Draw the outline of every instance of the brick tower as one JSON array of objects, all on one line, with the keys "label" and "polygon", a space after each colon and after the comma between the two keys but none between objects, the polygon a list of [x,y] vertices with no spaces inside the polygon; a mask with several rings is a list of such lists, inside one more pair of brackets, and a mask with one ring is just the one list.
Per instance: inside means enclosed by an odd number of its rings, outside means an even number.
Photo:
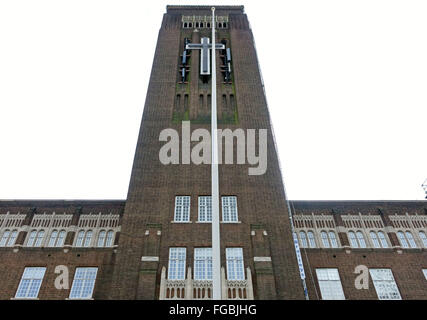
[{"label": "brick tower", "polygon": [[[209,66],[209,51],[189,50],[187,45],[208,43],[211,31],[211,6],[168,6],[161,25],[143,115],[123,218],[110,295],[113,299],[166,299],[173,298],[202,299],[211,297],[211,227],[210,218],[211,168],[209,164],[196,164],[188,160],[180,148],[179,164],[164,165],[159,159],[159,151],[166,142],[158,140],[163,129],[175,129],[183,142],[182,121],[190,121],[192,129],[210,129],[211,79],[204,74],[204,68]],[[267,167],[264,174],[248,175],[248,169],[254,165],[236,163],[236,139],[234,139],[234,164],[219,164],[219,170],[222,298],[271,299],[304,299],[291,232],[284,190],[252,33],[242,6],[216,6],[216,42],[223,44],[223,49],[217,50],[216,58],[218,129],[267,130]]]}]

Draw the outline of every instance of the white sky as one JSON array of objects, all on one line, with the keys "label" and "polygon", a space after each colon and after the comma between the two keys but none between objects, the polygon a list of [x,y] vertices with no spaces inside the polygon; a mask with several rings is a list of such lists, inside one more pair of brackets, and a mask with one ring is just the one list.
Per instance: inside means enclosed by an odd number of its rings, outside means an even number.
[{"label": "white sky", "polygon": [[0,199],[122,199],[126,197],[137,137],[159,28],[166,4],[244,4],[254,33],[289,199],[375,199],[414,200],[423,198],[422,183],[427,177],[427,1],[332,0],[258,1],[148,1],[40,0],[36,1],[2,0],[0,4]]}]

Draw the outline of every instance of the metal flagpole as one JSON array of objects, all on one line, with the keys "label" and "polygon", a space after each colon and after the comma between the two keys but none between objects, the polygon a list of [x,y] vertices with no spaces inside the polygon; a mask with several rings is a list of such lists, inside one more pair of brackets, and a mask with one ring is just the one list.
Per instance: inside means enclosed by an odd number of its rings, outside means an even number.
[{"label": "metal flagpole", "polygon": [[212,47],[212,71],[211,107],[211,143],[212,155],[211,164],[212,188],[211,192],[212,202],[212,255],[213,299],[218,300],[222,299],[221,294],[222,290],[221,285],[221,273],[220,250],[220,234],[219,211],[219,189],[218,166],[218,154],[217,131],[217,108],[216,85],[216,51],[215,28],[215,17],[214,19],[215,8],[212,6]]}]

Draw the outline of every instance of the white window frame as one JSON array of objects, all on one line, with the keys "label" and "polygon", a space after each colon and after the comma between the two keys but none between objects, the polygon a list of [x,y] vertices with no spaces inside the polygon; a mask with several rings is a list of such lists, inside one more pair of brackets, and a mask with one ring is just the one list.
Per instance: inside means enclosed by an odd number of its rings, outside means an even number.
[{"label": "white window frame", "polygon": [[46,271],[46,267],[26,267],[23,273],[17,290],[14,298],[23,299],[37,299],[43,280]]},{"label": "white window frame", "polygon": [[184,280],[186,275],[186,248],[184,247],[170,247],[169,250],[168,274],[168,279],[171,280]]},{"label": "white window frame", "polygon": [[384,268],[386,269],[369,269],[370,275],[372,280],[379,300],[401,300],[401,296],[399,290],[392,273],[391,269]]},{"label": "white window frame", "polygon": [[28,247],[40,247],[43,245],[43,241],[45,237],[45,231],[44,229],[40,229],[38,230],[34,229],[30,231],[26,245]]},{"label": "white window frame", "polygon": [[49,240],[48,243],[48,247],[62,247],[64,244],[66,235],[66,231],[64,230],[60,230],[54,229],[50,234]]},{"label": "white window frame", "polygon": [[174,220],[174,222],[188,222],[190,221],[191,201],[191,196],[175,196]]},{"label": "white window frame", "polygon": [[194,280],[212,280],[212,248],[194,248]]},{"label": "white window frame", "polygon": [[309,230],[308,232],[307,230],[307,235],[309,247],[312,248],[316,248],[317,246],[316,247],[316,242],[315,235],[313,231]]},{"label": "white window frame", "polygon": [[245,275],[243,255],[243,248],[238,248],[235,247],[231,248],[226,248],[226,256],[227,276],[227,280],[245,280]]},{"label": "white window frame", "polygon": [[300,245],[301,248],[307,248],[308,246],[308,242],[307,235],[305,231],[299,231]]},{"label": "white window frame", "polygon": [[337,236],[335,232],[331,230],[327,231],[326,230],[322,230],[320,233],[321,243],[322,241],[322,246],[325,248],[338,248],[339,246],[339,244]]},{"label": "white window frame", "polygon": [[77,267],[75,270],[72,286],[70,292],[69,299],[75,299],[80,300],[85,299],[92,299],[94,289],[97,275],[98,267]]},{"label": "white window frame", "polygon": [[343,290],[340,278],[338,268],[316,268],[316,274],[321,294],[322,300],[345,300],[345,296]]},{"label": "white window frame", "polygon": [[212,221],[212,197],[210,196],[199,196],[198,199],[198,221],[200,222],[204,222],[211,223]]},{"label": "white window frame", "polygon": [[238,213],[237,196],[223,196],[221,197],[222,203],[222,221],[226,223],[233,223],[238,222]]},{"label": "white window frame", "polygon": [[86,229],[88,230],[82,229],[77,232],[77,235],[75,243],[75,247],[91,247],[94,238],[93,235],[94,233],[92,229]]},{"label": "white window frame", "polygon": [[[397,233],[398,238],[400,243],[402,247],[406,249],[417,248],[417,246],[413,235],[412,232],[399,230]],[[407,236],[410,235],[410,237]]]},{"label": "white window frame", "polygon": [[6,229],[3,233],[0,242],[0,247],[10,247],[14,246],[15,243],[18,235],[18,230],[15,229],[13,230]]}]

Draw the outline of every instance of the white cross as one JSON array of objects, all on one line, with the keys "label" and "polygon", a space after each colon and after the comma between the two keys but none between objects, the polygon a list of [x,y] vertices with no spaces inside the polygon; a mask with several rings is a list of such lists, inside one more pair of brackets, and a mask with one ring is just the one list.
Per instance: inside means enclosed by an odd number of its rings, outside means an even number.
[{"label": "white cross", "polygon": [[[187,44],[185,49],[197,49],[201,50],[200,69],[200,75],[209,75],[211,74],[210,69],[210,62],[209,64],[210,56],[210,50],[212,49],[212,45],[210,42],[209,38],[205,37],[203,37],[200,44],[195,44],[191,43]],[[224,44],[218,43],[215,44],[215,49],[225,49],[225,48]]]}]

